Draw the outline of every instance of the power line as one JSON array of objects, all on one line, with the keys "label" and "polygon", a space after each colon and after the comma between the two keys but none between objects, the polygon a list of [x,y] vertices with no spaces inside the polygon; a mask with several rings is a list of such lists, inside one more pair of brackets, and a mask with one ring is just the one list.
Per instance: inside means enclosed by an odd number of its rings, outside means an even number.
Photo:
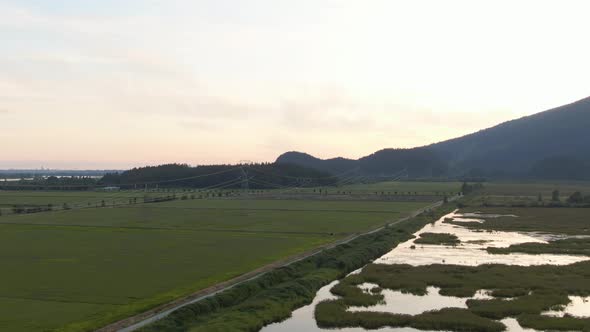
[{"label": "power line", "polygon": [[148,184],[146,185],[155,184],[169,183],[187,180],[200,178],[227,173],[241,168],[241,166],[237,166],[228,169],[216,172],[211,173],[192,176],[174,179],[167,180],[153,181],[146,182],[132,183],[126,183],[118,184],[119,186],[134,185],[141,185]]},{"label": "power line", "polygon": [[[236,166],[231,168],[219,171],[206,174],[202,174],[180,178],[164,180],[153,181],[139,182],[117,183],[116,186],[132,186],[130,185],[138,186],[158,184],[170,183],[200,178],[212,176],[226,173],[237,170],[242,168],[242,166]],[[55,188],[98,188],[110,187],[106,185],[97,185],[93,184],[83,185],[75,184],[77,185],[59,184],[52,185],[50,184],[14,184],[4,185],[0,182],[0,187],[32,187]]]},{"label": "power line", "polygon": [[361,168],[357,167],[353,168],[340,173],[328,176],[320,177],[303,177],[284,175],[270,172],[261,170],[254,167],[250,165],[244,165],[248,168],[258,172],[261,173],[278,177],[293,179],[299,179],[306,178],[314,180],[328,179],[332,179],[337,178],[343,175],[354,171],[357,171]]}]

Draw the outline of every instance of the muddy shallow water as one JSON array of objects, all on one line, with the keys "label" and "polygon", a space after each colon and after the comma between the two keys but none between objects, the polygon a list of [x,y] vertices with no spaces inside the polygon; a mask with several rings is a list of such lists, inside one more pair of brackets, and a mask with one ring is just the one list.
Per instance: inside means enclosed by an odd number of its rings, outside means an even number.
[{"label": "muddy shallow water", "polygon": [[[549,254],[538,255],[522,254],[495,255],[486,253],[486,247],[507,247],[511,245],[529,242],[544,243],[553,238],[547,234],[488,231],[471,230],[461,226],[443,222],[447,217],[459,222],[485,222],[485,219],[500,217],[502,215],[488,215],[475,213],[461,214],[453,212],[426,226],[414,234],[418,238],[420,233],[448,233],[456,235],[462,241],[458,246],[426,245],[415,244],[413,239],[399,245],[391,251],[373,262],[381,264],[409,264],[415,266],[437,264],[449,264],[475,266],[489,263],[526,266],[547,264],[556,265],[565,265],[590,259],[585,256],[553,255]],[[440,295],[436,287],[428,287],[428,293],[423,297],[386,289],[380,290],[385,299],[383,303],[369,307],[349,307],[348,311],[365,311],[386,312],[415,315],[430,310],[436,310],[447,307],[466,308],[466,298],[460,298]],[[293,311],[292,317],[282,322],[266,326],[260,331],[267,332],[322,331],[355,332],[368,331],[361,328],[323,329],[317,327],[314,316],[315,307],[320,301],[338,298],[329,291],[339,281],[335,281],[319,290],[312,304]],[[580,317],[590,317],[590,298],[572,297],[572,302],[562,310],[545,312],[544,315],[561,316],[567,314]],[[509,332],[532,331],[536,330],[522,328],[514,317],[501,320]],[[412,328],[383,328],[370,331],[391,332],[411,332],[422,331]],[[479,290],[473,298],[492,299],[486,290]],[[363,284],[358,286],[367,292],[376,285]]]},{"label": "muddy shallow water", "polygon": [[[432,233],[448,233],[456,235],[462,243],[457,246],[425,245],[414,244],[414,240],[406,241],[374,262],[381,264],[409,264],[415,266],[437,264],[446,264],[475,266],[485,264],[499,264],[528,266],[549,264],[556,265],[566,265],[590,259],[589,257],[547,254],[535,255],[515,253],[504,255],[490,254],[484,250],[488,247],[506,248],[512,245],[530,242],[547,243],[545,239],[548,235],[517,233],[519,232],[479,231],[444,222],[444,218],[451,218],[455,221],[470,221],[474,219],[483,221],[483,217],[489,218],[490,215],[471,214],[467,215],[452,213],[445,216],[433,224],[429,224],[419,231],[415,235],[425,232]],[[497,218],[500,215],[492,215]]]}]

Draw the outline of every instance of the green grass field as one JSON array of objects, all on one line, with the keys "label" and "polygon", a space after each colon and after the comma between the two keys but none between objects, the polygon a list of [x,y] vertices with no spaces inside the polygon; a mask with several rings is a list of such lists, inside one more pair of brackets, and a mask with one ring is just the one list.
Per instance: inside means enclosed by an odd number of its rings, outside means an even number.
[{"label": "green grass field", "polygon": [[[129,204],[129,200],[135,198],[138,202],[142,202],[144,197],[159,197],[175,194],[179,199],[182,195],[209,198],[225,198],[239,196],[244,196],[244,191],[232,189],[202,191],[197,189],[192,190],[177,188],[161,189],[144,192],[140,190],[108,191],[0,191],[0,215],[12,214],[12,206],[19,205],[26,207],[46,206],[51,205],[54,210],[59,210],[63,208],[65,203],[69,208],[88,208],[100,206],[104,200],[106,206],[119,206]],[[408,182],[398,181],[367,184],[360,184],[323,188],[328,190],[329,194],[327,198],[342,199],[338,194],[345,192],[357,196],[372,195],[376,193],[385,195],[416,196],[423,198],[426,196],[425,200],[433,201],[437,198],[427,196],[449,196],[459,191],[461,183],[455,182]],[[294,199],[311,199],[310,195],[318,196],[320,188],[296,188],[290,189],[255,190],[250,193],[251,198],[274,199],[279,198]]]},{"label": "green grass field", "polygon": [[[342,192],[350,192],[353,194],[368,194],[381,193],[381,192],[393,194],[397,192],[399,194],[409,194],[407,193],[422,195],[448,195],[455,194],[460,190],[462,183],[460,182],[445,182],[447,181],[435,182],[409,181],[385,181],[387,182],[382,182],[366,184],[351,184],[334,187],[327,187],[329,193]],[[300,192],[313,192],[314,187],[311,189],[307,188],[305,189],[301,189]]]},{"label": "green grass field", "polygon": [[559,234],[582,235],[590,235],[590,209],[584,208],[521,208],[499,207],[495,208],[477,207],[462,208],[460,212],[480,212],[486,214],[497,214],[514,215],[518,216],[517,218],[509,217],[489,218],[484,224],[463,222],[461,225],[477,229],[524,232],[541,232]]},{"label": "green grass field", "polygon": [[[42,331],[53,330],[76,331],[90,330],[241,274],[280,259],[395,220],[427,204],[421,203],[279,200],[200,200],[196,199],[116,207],[78,209],[21,215],[3,215],[0,219],[0,259],[3,268],[0,279],[0,330],[5,331]],[[70,195],[59,193],[58,198],[101,198],[110,193],[89,193]],[[2,195],[2,200],[31,198],[43,200],[48,196],[24,192],[18,198]]]},{"label": "green grass field", "polygon": [[136,198],[140,201],[144,196],[165,195],[164,193],[146,193],[142,191],[116,191],[112,192],[98,191],[4,191],[0,190],[0,209],[3,214],[10,214],[14,205],[21,205],[30,207],[35,206],[46,206],[50,204],[56,209],[61,209],[64,203],[73,208],[90,207],[94,207],[99,204],[104,200],[107,205],[120,204],[128,203],[129,198]]},{"label": "green grass field", "polygon": [[531,182],[490,182],[484,183],[484,189],[477,194],[484,195],[515,196],[537,197],[539,193],[547,199],[549,199],[553,190],[559,190],[561,196],[565,198],[577,191],[590,193],[590,182],[579,181],[577,182],[552,182],[548,181],[543,183]]}]

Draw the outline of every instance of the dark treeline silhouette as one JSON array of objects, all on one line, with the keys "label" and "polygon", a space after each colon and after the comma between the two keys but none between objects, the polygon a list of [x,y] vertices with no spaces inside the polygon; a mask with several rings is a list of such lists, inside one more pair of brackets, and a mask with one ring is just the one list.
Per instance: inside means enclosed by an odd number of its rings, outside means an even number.
[{"label": "dark treeline silhouette", "polygon": [[99,185],[116,186],[126,189],[136,188],[140,189],[146,186],[150,188],[159,187],[223,188],[243,188],[246,178],[250,189],[270,189],[301,186],[321,186],[335,184],[338,179],[325,172],[291,164],[259,163],[261,164],[233,165],[213,165],[192,167],[185,164],[169,164],[157,166],[151,166],[136,168],[120,173],[108,173],[99,181]]},{"label": "dark treeline silhouette", "polygon": [[462,185],[461,189],[461,193],[464,195],[467,195],[477,191],[483,189],[483,184],[478,182],[479,183],[468,184],[470,183],[464,182]]},{"label": "dark treeline silhouette", "polygon": [[401,173],[407,174],[408,177],[440,177],[446,175],[447,169],[446,163],[436,154],[429,149],[423,148],[418,148],[414,149],[387,149],[381,150],[370,155],[356,160],[340,158],[326,159],[320,159],[304,153],[298,152],[288,152],[278,157],[277,163],[288,163],[300,165],[321,170],[335,174],[352,171],[364,176],[395,176]]},{"label": "dark treeline silhouette", "polygon": [[567,203],[572,204],[590,204],[590,193],[589,195],[585,195],[580,192],[574,192],[568,197],[567,202]]},{"label": "dark treeline silhouette", "polygon": [[47,177],[37,177],[30,179],[23,179],[16,181],[0,181],[0,189],[9,190],[85,190],[89,190],[96,187],[98,179],[93,177],[77,176],[60,177],[52,176]]}]

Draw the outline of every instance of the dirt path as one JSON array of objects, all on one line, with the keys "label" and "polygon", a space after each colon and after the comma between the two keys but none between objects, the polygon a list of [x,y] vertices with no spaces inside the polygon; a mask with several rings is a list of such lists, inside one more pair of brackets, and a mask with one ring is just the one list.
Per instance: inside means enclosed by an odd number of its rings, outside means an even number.
[{"label": "dirt path", "polygon": [[[202,300],[241,284],[259,277],[272,270],[292,264],[317,254],[325,250],[333,248],[339,245],[347,243],[359,237],[377,232],[383,229],[386,226],[382,226],[367,232],[352,235],[348,237],[312,250],[277,261],[224,282],[222,282],[171,302],[159,306],[142,313],[130,317],[111,324],[97,330],[96,332],[127,332],[134,331],[140,328],[165,317],[174,311],[183,307]],[[420,214],[425,211],[441,206],[443,201],[440,201],[415,211],[408,216],[386,224],[389,226],[394,225],[412,218]]]}]

